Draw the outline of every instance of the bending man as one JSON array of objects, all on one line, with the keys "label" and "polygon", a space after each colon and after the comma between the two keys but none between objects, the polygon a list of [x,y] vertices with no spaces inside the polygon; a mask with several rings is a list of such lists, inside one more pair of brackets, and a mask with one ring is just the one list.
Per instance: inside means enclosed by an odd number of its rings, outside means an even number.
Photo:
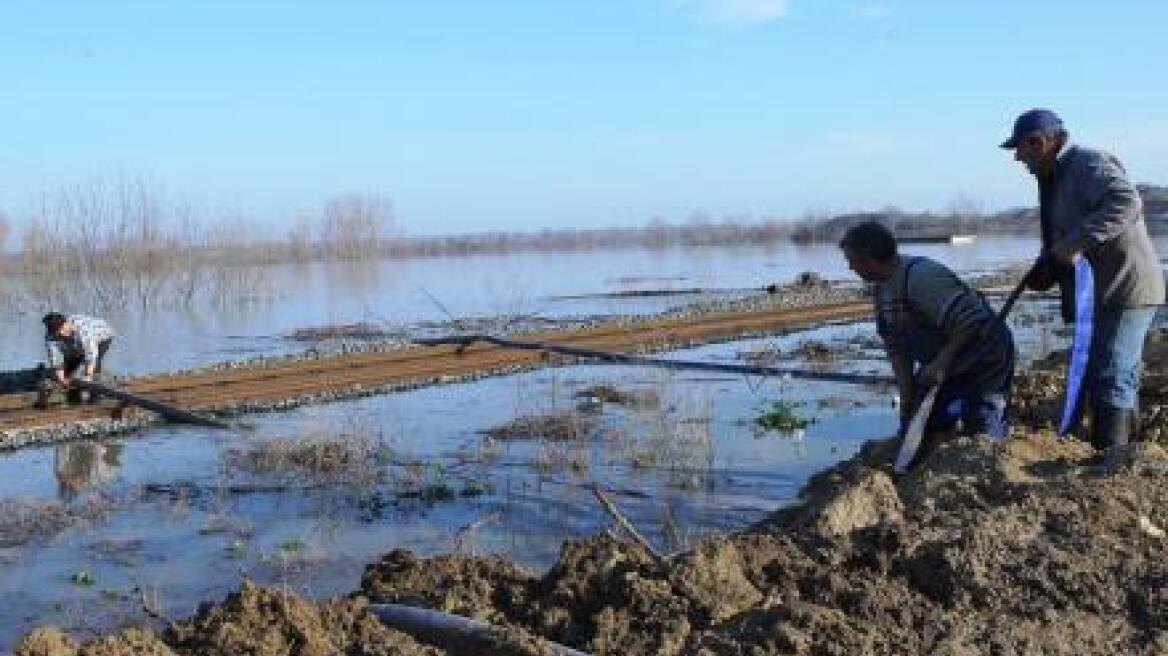
[{"label": "bending man", "polygon": [[960,419],[963,434],[983,433],[999,439],[1008,435],[1008,409],[1015,355],[1011,333],[983,297],[941,264],[929,258],[899,255],[893,233],[879,222],[866,222],[850,228],[839,243],[851,270],[872,286],[877,325],[897,380],[901,401],[901,435],[927,392],[935,385],[941,385],[927,427],[931,430],[955,428]]},{"label": "bending man", "polygon": [[[57,383],[67,388],[67,399],[71,402],[80,402],[80,390],[69,386],[70,379],[77,373],[82,380],[89,381],[100,375],[104,358],[109,349],[114,335],[107,322],[101,319],[82,315],[66,316],[52,311],[42,318],[46,331],[45,336],[49,367],[54,370],[53,374]],[[39,408],[46,405],[50,391],[48,387],[42,386],[36,403]],[[90,403],[97,400],[96,396],[90,395]]]}]

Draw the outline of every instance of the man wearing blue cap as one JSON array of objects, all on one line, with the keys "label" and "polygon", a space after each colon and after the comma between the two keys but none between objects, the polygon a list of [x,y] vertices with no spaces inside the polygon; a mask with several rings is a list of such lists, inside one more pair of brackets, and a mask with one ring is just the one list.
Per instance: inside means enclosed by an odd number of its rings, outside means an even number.
[{"label": "man wearing blue cap", "polygon": [[1064,321],[1071,321],[1073,316],[1073,279],[1069,274],[1074,258],[1084,255],[1094,271],[1094,322],[1086,382],[1087,401],[1092,409],[1091,443],[1101,450],[1139,438],[1138,396],[1144,342],[1157,308],[1165,299],[1165,284],[1158,257],[1145,225],[1140,197],[1117,158],[1108,153],[1071,144],[1062,120],[1051,110],[1033,109],[1017,117],[1011,136],[1000,147],[1015,150],[1015,159],[1024,164],[1039,184],[1042,247],[1048,256],[1027,281],[1029,288],[1044,291],[1059,283],[1062,292]]}]

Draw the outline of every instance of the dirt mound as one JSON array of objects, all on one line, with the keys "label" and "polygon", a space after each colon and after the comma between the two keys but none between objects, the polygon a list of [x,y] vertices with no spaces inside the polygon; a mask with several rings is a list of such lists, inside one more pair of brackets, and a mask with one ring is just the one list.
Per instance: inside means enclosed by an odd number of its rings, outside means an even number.
[{"label": "dirt mound", "polygon": [[368,611],[367,604],[363,599],[337,600],[316,604],[273,590],[258,587],[246,582],[240,590],[218,605],[206,605],[192,618],[173,626],[166,636],[178,652],[189,654],[272,656],[290,654],[305,656],[326,656],[338,654],[417,655],[438,656],[447,652],[420,644],[408,635],[387,628]]},{"label": "dirt mound", "polygon": [[[1066,351],[1057,351],[1043,360],[1032,363],[1031,370],[1019,373],[1015,378],[1011,411],[1015,421],[1029,426],[1053,428],[1061,416],[1068,356]],[[1149,441],[1168,444],[1168,373],[1157,369],[1145,371],[1141,381],[1141,414],[1143,437]],[[1151,334],[1144,353],[1144,363],[1163,362],[1168,356],[1168,332],[1160,331]]]},{"label": "dirt mound", "polygon": [[[475,577],[468,596],[484,600],[496,622],[512,622],[552,639],[595,654],[919,654],[1155,654],[1168,648],[1168,551],[1162,528],[1168,525],[1168,456],[1154,444],[1127,450],[1125,467],[1109,472],[1092,465],[1090,448],[1044,435],[999,444],[983,440],[958,440],[939,444],[909,476],[892,479],[886,464],[894,446],[886,442],[869,443],[856,457],[811,479],[801,505],[778,513],[745,534],[708,542],[692,552],[660,564],[639,550],[604,536],[567,543],[557,564],[541,578],[506,575],[507,595],[474,593],[493,586]],[[397,574],[383,568],[364,585],[393,586]],[[477,559],[440,560],[441,569],[472,570]],[[413,571],[440,561],[410,561]]]},{"label": "dirt mound", "polygon": [[36,630],[28,636],[15,652],[17,656],[173,656],[175,652],[148,630],[133,628],[118,634],[95,639],[80,647],[73,639],[56,629],[48,628]]},{"label": "dirt mound", "polygon": [[441,556],[424,560],[405,550],[395,550],[382,557],[382,561],[367,566],[362,579],[360,593],[377,602],[405,604],[440,610],[490,622],[506,621],[517,614],[526,603],[529,588],[534,578],[529,572],[511,562],[499,557],[485,557]]}]

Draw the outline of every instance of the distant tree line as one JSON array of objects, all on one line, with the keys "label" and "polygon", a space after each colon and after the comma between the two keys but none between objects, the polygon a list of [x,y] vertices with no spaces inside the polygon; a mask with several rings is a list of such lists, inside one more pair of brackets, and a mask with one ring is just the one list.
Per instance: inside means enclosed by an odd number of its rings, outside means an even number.
[{"label": "distant tree line", "polygon": [[[835,241],[851,226],[870,219],[882,222],[899,234],[926,236],[946,234],[1035,234],[1037,208],[1023,207],[988,213],[970,199],[958,196],[944,212],[912,212],[889,206],[880,210],[837,214],[810,212],[795,220],[731,215],[717,220],[698,212],[681,223],[670,223],[657,216],[643,226],[588,229],[547,229],[530,232],[491,231],[481,233],[406,237],[397,225],[389,198],[371,194],[348,194],[331,197],[318,212],[304,214],[294,220],[283,235],[261,234],[240,217],[211,219],[196,212],[189,204],[167,198],[159,187],[137,179],[101,180],[46,195],[22,231],[24,270],[64,269],[59,273],[116,269],[129,270],[182,267],[197,259],[201,266],[363,258],[514,253],[525,251],[571,251],[623,248],[659,248],[754,245],[788,241]],[[1168,233],[1168,186],[1138,185],[1152,231]],[[0,247],[9,230],[8,219],[0,212]]]},{"label": "distant tree line", "polygon": [[1145,214],[1150,218],[1157,218],[1168,223],[1168,187],[1142,184],[1137,186],[1144,203]]}]

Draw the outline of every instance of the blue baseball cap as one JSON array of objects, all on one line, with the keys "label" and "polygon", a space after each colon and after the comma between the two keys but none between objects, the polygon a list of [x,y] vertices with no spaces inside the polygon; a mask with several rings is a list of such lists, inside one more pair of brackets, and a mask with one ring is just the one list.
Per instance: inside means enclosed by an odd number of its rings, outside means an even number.
[{"label": "blue baseball cap", "polygon": [[1011,149],[1016,147],[1018,143],[1033,133],[1053,129],[1063,129],[1063,122],[1053,111],[1046,109],[1032,109],[1018,116],[1014,124],[1012,136],[1000,144],[1001,148]]}]

